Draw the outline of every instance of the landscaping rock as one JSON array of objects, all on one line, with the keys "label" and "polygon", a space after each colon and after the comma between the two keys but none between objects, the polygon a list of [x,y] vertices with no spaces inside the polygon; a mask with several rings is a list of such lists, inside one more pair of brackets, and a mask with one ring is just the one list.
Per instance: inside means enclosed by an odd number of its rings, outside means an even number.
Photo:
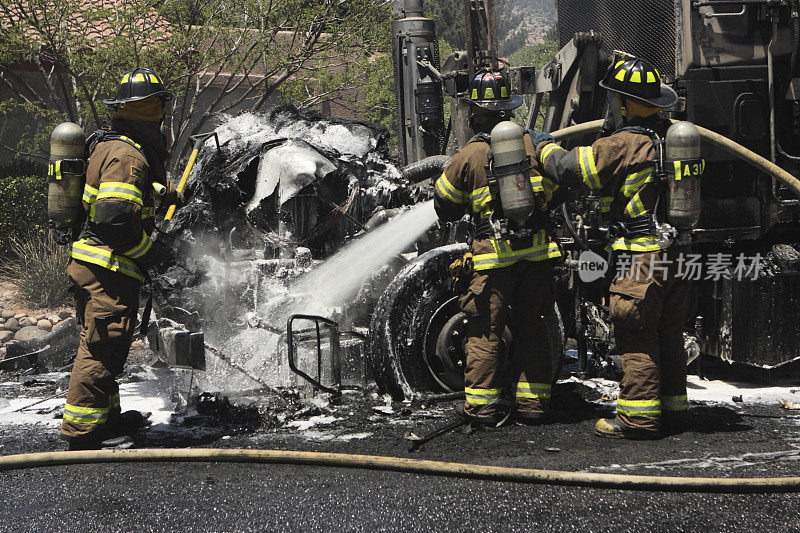
[{"label": "landscaping rock", "polygon": [[18,312],[13,315],[13,318],[20,319],[27,317],[27,313],[23,312]]},{"label": "landscaping rock", "polygon": [[14,332],[17,332],[22,327],[19,323],[19,321],[15,318],[9,318],[4,325],[4,329]]},{"label": "landscaping rock", "polygon": [[50,322],[51,321],[44,319],[42,319],[37,322],[37,327],[43,330],[48,332],[52,330],[54,324]]},{"label": "landscaping rock", "polygon": [[56,324],[61,321],[61,317],[57,314],[52,314],[46,315],[45,319],[49,321],[52,324]]},{"label": "landscaping rock", "polygon": [[0,317],[0,324],[4,324],[6,320],[5,318]]},{"label": "landscaping rock", "polygon": [[13,344],[7,344],[8,357],[34,352],[48,345],[49,348],[31,357],[32,361],[28,362],[27,366],[34,364],[38,368],[50,371],[59,370],[72,363],[76,354],[80,340],[80,328],[74,319],[69,319],[49,333],[37,328],[33,328],[45,336],[25,341],[13,341]]},{"label": "landscaping rock", "polygon": [[34,326],[38,323],[35,319],[26,316],[26,317],[20,319],[19,322],[20,326],[24,328],[25,327]]},{"label": "landscaping rock", "polygon": [[0,314],[3,317],[1,318],[8,319],[14,317],[15,314],[14,311],[8,310],[2,310],[2,312]]},{"label": "landscaping rock", "polygon": [[10,340],[14,338],[14,333],[10,331],[4,330],[5,331],[0,331],[0,344],[3,344]]},{"label": "landscaping rock", "polygon": [[47,335],[48,332],[35,326],[25,326],[18,330],[15,335],[14,338],[19,341],[29,341],[35,339],[39,339]]},{"label": "landscaping rock", "polygon": [[33,319],[37,321],[45,319],[47,317],[43,314],[38,314],[34,316],[33,315]]},{"label": "landscaping rock", "polygon": [[70,317],[73,315],[72,311],[66,310],[62,310],[57,313],[58,317],[61,319],[65,319]]}]

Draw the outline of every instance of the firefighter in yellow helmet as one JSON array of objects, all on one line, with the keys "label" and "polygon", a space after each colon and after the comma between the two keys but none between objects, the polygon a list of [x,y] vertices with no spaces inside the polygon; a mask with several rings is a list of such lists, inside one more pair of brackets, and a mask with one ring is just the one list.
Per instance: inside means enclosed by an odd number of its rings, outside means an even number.
[{"label": "firefighter in yellow helmet", "polygon": [[609,70],[600,85],[608,91],[611,116],[617,115],[621,123],[615,133],[597,140],[590,146],[580,146],[568,151],[555,144],[549,135],[540,132],[534,135],[542,173],[564,186],[602,190],[604,211],[610,219],[612,227],[621,228],[609,244],[616,254],[620,265],[627,265],[626,272],[619,272],[610,287],[610,314],[613,322],[618,350],[622,353],[623,372],[615,419],[599,419],[595,427],[595,434],[603,437],[644,439],[659,438],[663,426],[668,429],[679,428],[687,408],[686,383],[686,357],[683,344],[683,327],[691,312],[691,281],[676,277],[678,255],[689,251],[688,246],[671,245],[660,236],[655,217],[661,187],[654,172],[656,157],[654,138],[664,139],[671,123],[659,113],[662,109],[672,107],[678,99],[674,89],[661,83],[658,71],[648,62],[638,57],[618,60]]},{"label": "firefighter in yellow helmet", "polygon": [[[458,414],[484,426],[499,426],[513,412],[520,423],[538,424],[545,421],[551,390],[551,370],[550,353],[543,315],[554,305],[552,260],[561,254],[544,229],[543,216],[555,188],[551,181],[541,177],[536,169],[534,147],[529,137],[524,137],[525,148],[532,165],[522,179],[531,179],[534,198],[534,214],[526,222],[527,236],[519,238],[498,238],[491,223],[499,198],[495,198],[490,190],[486,167],[490,150],[489,134],[497,124],[511,118],[513,110],[523,102],[520,96],[511,94],[509,84],[501,72],[483,69],[472,79],[467,99],[471,105],[471,126],[477,134],[455,155],[435,185],[435,209],[441,221],[456,221],[468,212],[474,221],[475,233],[471,248],[473,270],[468,290],[460,300],[461,309],[468,315],[467,360],[465,370],[466,402],[455,409]],[[504,363],[501,359],[502,339],[507,324],[512,325],[515,367],[512,376],[502,376]],[[503,383],[512,383],[513,391],[503,391]]]},{"label": "firefighter in yellow helmet", "polygon": [[164,113],[164,104],[172,97],[160,77],[148,69],[137,68],[122,78],[115,98],[103,101],[113,107],[110,126],[94,133],[88,141],[89,156],[83,199],[86,221],[79,239],[71,243],[67,272],[76,287],[77,313],[82,325],[81,340],[70,378],[61,432],[71,449],[91,449],[124,445],[131,442],[129,433],[143,422],[141,414],[134,411],[122,414],[120,404],[119,388],[115,379],[122,371],[130,348],[139,306],[139,293],[148,267],[161,261],[163,252],[159,244],[151,240],[154,224],[156,189],[166,191],[160,202],[182,206],[183,200],[166,176],[165,165],[168,156],[160,129]]}]

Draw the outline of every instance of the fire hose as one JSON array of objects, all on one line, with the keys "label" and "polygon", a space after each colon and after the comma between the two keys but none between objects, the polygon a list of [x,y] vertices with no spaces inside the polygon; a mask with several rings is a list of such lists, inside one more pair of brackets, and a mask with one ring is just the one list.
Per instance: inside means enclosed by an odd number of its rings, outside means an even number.
[{"label": "fire hose", "polygon": [[[800,198],[800,181],[790,173],[774,163],[730,139],[700,126],[696,126],[703,140],[733,155],[783,183]],[[550,133],[557,140],[562,140],[572,137],[594,133],[600,130],[605,121],[601,119],[567,127]]]},{"label": "fire hose", "polygon": [[219,462],[298,465],[365,469],[471,479],[536,484],[647,491],[719,493],[775,493],[800,491],[800,477],[756,478],[709,478],[654,476],[581,472],[505,467],[381,456],[285,450],[203,449],[133,449],[34,453],[13,455],[0,457],[0,471],[7,471],[48,466],[107,463],[158,462]]}]

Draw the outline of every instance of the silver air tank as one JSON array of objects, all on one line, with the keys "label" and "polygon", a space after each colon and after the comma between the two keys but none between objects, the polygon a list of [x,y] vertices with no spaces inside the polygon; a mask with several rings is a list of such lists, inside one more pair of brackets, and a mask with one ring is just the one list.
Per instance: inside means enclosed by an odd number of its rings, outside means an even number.
[{"label": "silver air tank", "polygon": [[530,171],[529,159],[526,151],[522,127],[510,121],[503,121],[493,128],[490,135],[493,158],[493,172],[497,176],[501,203],[505,217],[513,220],[522,227],[533,212],[534,202]]},{"label": "silver air tank", "polygon": [[56,229],[65,230],[75,225],[81,220],[82,212],[82,199],[84,184],[84,177],[85,137],[83,129],[78,125],[71,122],[63,122],[53,130],[51,137],[48,171],[48,216],[52,224]]},{"label": "silver air tank", "polygon": [[705,163],[701,158],[701,138],[698,130],[695,125],[687,121],[681,121],[673,124],[668,130],[665,141],[665,165],[670,177],[667,183],[666,193],[667,215],[668,222],[680,232],[684,233],[692,230],[698,223],[701,211],[701,196],[700,181],[704,168]]}]

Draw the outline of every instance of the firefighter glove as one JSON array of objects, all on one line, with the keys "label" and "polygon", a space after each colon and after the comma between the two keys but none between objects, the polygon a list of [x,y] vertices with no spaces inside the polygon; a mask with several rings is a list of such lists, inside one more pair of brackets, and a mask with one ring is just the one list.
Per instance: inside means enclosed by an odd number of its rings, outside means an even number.
[{"label": "firefighter glove", "polygon": [[162,205],[166,206],[175,205],[177,210],[182,207],[186,205],[186,200],[183,192],[177,191],[176,187],[172,182],[168,181],[167,184],[167,189],[162,198]]},{"label": "firefighter glove", "polygon": [[460,258],[451,263],[449,267],[450,272],[453,278],[457,281],[462,278],[472,274],[474,267],[473,256],[469,251]]},{"label": "firefighter glove", "polygon": [[543,142],[547,142],[551,143],[555,141],[554,137],[548,133],[535,130],[529,130],[529,134],[533,145],[536,147]]}]

